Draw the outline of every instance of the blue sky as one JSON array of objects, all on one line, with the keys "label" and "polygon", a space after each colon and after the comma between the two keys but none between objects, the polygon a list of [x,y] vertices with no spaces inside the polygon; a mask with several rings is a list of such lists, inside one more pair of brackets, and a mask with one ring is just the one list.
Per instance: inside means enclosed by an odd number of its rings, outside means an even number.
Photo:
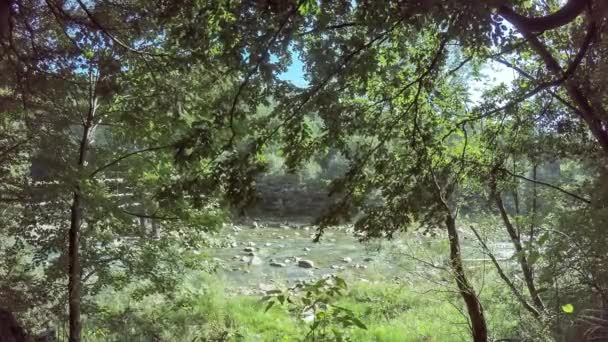
[{"label": "blue sky", "polygon": [[293,63],[288,67],[287,71],[279,76],[280,79],[290,81],[296,86],[303,87],[307,86],[307,82],[304,79],[304,72],[303,68],[304,66],[298,55],[294,53]]}]

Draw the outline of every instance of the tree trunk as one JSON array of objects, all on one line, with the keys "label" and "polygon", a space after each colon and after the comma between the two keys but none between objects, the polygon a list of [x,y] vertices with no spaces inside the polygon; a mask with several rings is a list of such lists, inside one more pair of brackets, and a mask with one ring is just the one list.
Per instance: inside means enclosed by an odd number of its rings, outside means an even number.
[{"label": "tree trunk", "polygon": [[80,229],[82,222],[82,207],[80,189],[77,189],[73,195],[73,200],[71,210],[71,221],[69,233],[69,283],[68,287],[69,291],[69,342],[79,342],[81,329],[80,318],[81,270],[79,247]]},{"label": "tree trunk", "polygon": [[532,270],[528,261],[519,236],[516,229],[512,224],[509,218],[500,194],[493,188],[492,190],[495,203],[499,211],[504,224],[510,237],[515,250],[518,262],[522,271],[523,277],[535,307],[541,312],[544,311],[545,307],[535,286]]},{"label": "tree trunk", "polygon": [[153,239],[158,240],[160,239],[160,228],[157,220],[153,218],[154,219],[151,219],[152,234],[151,234]]},{"label": "tree trunk", "polygon": [[450,259],[452,270],[454,273],[459,291],[461,296],[465,302],[471,323],[472,334],[474,342],[486,342],[488,339],[488,335],[486,321],[484,315],[483,308],[473,288],[470,284],[464,270],[461,255],[460,244],[458,234],[456,227],[455,219],[452,215],[448,213],[445,218],[445,222],[447,229],[449,239],[450,251]]},{"label": "tree trunk", "polygon": [[[71,218],[69,234],[69,245],[68,249],[69,265],[68,273],[69,279],[68,285],[69,317],[69,342],[80,342],[81,338],[81,322],[80,318],[81,312],[81,264],[79,251],[80,247],[80,235],[83,218],[82,213],[83,208],[81,188],[79,184],[76,184],[73,193],[73,199],[71,207]],[[91,128],[91,123],[94,113],[93,105],[90,109],[87,121],[84,125],[82,137],[80,142],[79,155],[77,165],[77,170],[82,171],[86,163],[89,148]]]}]

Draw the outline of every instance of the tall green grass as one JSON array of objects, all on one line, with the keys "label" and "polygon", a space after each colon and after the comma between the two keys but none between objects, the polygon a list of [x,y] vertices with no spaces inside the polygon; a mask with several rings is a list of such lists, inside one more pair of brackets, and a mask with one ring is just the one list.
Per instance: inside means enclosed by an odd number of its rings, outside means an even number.
[{"label": "tall green grass", "polygon": [[[225,293],[222,283],[215,276],[203,273],[187,275],[178,290],[170,296],[151,295],[136,299],[131,298],[137,287],[133,286],[119,292],[107,289],[96,297],[97,314],[87,319],[85,325],[85,341],[92,341],[303,341],[308,329],[308,324],[289,313],[285,307],[275,306],[265,313],[265,305],[257,296],[232,296]],[[337,305],[353,310],[366,325],[368,330],[353,328],[347,332],[352,341],[470,341],[467,322],[458,294],[447,289],[441,290],[421,282],[406,285],[391,283],[354,283],[346,294],[338,301]],[[504,299],[509,297],[497,284],[495,279],[486,278],[482,294],[490,328],[495,338],[518,337],[521,322],[520,311]]]}]

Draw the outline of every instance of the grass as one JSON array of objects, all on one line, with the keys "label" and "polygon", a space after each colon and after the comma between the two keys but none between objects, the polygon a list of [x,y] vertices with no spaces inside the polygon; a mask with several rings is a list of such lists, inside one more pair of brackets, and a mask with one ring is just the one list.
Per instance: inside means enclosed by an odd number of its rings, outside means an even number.
[{"label": "grass", "polygon": [[[173,298],[154,296],[147,296],[138,301],[129,299],[134,287],[118,292],[108,290],[97,297],[100,315],[87,321],[85,328],[86,341],[148,341],[155,338],[165,341],[302,341],[308,330],[308,325],[289,313],[286,307],[275,306],[265,313],[265,304],[256,296],[228,296],[224,293],[222,283],[212,275],[200,273],[188,276]],[[457,294],[449,291],[437,291],[427,284],[420,282],[408,285],[392,283],[361,283],[354,283],[346,294],[335,304],[351,310],[367,325],[367,330],[351,328],[347,331],[352,341],[440,341],[444,342],[470,340],[466,318],[462,314],[462,305]],[[513,307],[502,299],[504,294],[501,288],[491,288],[487,283],[484,288],[486,311],[492,313],[488,318],[491,331],[503,337],[512,334],[518,327]]]}]

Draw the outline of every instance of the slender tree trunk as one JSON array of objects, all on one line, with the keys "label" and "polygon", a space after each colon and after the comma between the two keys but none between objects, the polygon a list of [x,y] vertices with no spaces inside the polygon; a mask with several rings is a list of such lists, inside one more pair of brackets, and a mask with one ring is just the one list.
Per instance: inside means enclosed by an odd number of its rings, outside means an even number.
[{"label": "slender tree trunk", "polygon": [[[532,195],[531,218],[531,222],[529,234],[529,243],[532,244],[534,240],[535,236],[535,229],[537,217],[538,204],[537,182],[532,182]],[[534,162],[532,172],[532,179],[535,181],[537,180],[537,173],[538,165]]]},{"label": "slender tree trunk", "polygon": [[151,219],[152,234],[151,234],[153,239],[158,240],[160,239],[160,228],[157,220],[153,218],[154,219]]},{"label": "slender tree trunk", "polygon": [[[80,185],[77,184],[74,189],[71,210],[71,218],[69,234],[69,281],[68,285],[69,293],[69,342],[79,342],[81,339],[81,323],[80,318],[81,310],[80,306],[81,292],[81,264],[79,251],[80,245],[80,232],[82,224],[82,197]],[[80,144],[79,155],[77,167],[80,171],[85,165],[89,148],[90,121],[85,124]]]},{"label": "slender tree trunk", "polygon": [[493,188],[492,190],[495,203],[499,211],[504,224],[509,235],[515,250],[518,262],[522,271],[523,277],[533,302],[538,311],[544,311],[545,307],[540,297],[535,285],[532,270],[528,261],[519,236],[516,229],[511,222],[509,218],[500,194]]},{"label": "slender tree trunk", "polygon": [[[82,269],[80,257],[80,241],[81,229],[83,221],[83,203],[82,190],[79,183],[80,179],[78,179],[73,192],[73,198],[71,208],[71,217],[69,235],[68,258],[69,256],[68,279],[69,325],[69,342],[81,342],[81,301]],[[79,177],[86,165],[91,141],[91,136],[95,127],[93,123],[98,105],[95,95],[95,81],[92,73],[90,73],[89,99],[89,108],[83,123],[83,130],[79,148],[78,159],[76,167]]]},{"label": "slender tree trunk", "polygon": [[448,213],[445,218],[445,222],[449,239],[451,268],[454,273],[459,291],[461,296],[465,302],[471,323],[472,333],[474,342],[486,342],[488,339],[488,333],[483,308],[476,294],[465,273],[461,256],[461,251],[458,233],[456,227],[455,219],[452,215]]}]

